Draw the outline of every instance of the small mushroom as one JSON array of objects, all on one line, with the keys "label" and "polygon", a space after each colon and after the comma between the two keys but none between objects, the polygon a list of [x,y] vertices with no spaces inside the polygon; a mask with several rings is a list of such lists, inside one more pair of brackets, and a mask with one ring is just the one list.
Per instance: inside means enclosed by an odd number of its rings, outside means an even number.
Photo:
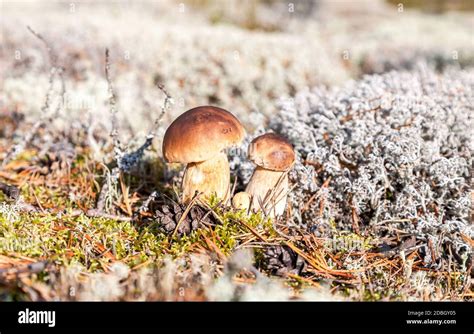
[{"label": "small mushroom", "polygon": [[248,214],[248,211],[250,207],[250,199],[251,201],[250,195],[246,192],[240,192],[236,194],[235,194],[233,198],[232,199],[232,205],[235,209],[240,210],[245,210]]},{"label": "small mushroom", "polygon": [[291,144],[284,138],[273,133],[269,133],[256,138],[250,143],[248,153],[249,159],[253,161],[257,166],[246,188],[246,192],[252,197],[251,210],[255,212],[259,210],[263,210],[264,214],[273,217],[281,216],[285,211],[289,186],[287,171],[293,166],[295,159],[295,153]]},{"label": "small mushroom", "polygon": [[187,111],[181,115],[168,127],[163,140],[163,156],[168,163],[186,163],[187,165],[182,183],[182,203],[188,203],[198,193],[207,198],[213,194],[224,201],[228,201],[230,185],[230,170],[227,156],[223,149],[240,144],[245,135],[245,131],[238,119],[229,112],[221,108],[209,106],[201,106]]}]

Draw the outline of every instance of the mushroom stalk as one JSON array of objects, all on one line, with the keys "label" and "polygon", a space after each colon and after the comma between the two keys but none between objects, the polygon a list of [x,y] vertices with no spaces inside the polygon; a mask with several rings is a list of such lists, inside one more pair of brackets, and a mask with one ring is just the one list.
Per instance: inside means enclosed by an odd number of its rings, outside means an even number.
[{"label": "mushroom stalk", "polygon": [[246,192],[252,197],[251,210],[255,212],[261,210],[271,217],[281,216],[285,211],[289,186],[287,171],[275,171],[266,169],[260,166],[257,166],[246,188]]},{"label": "mushroom stalk", "polygon": [[183,203],[189,203],[195,195],[196,192],[207,198],[214,194],[218,198],[227,201],[230,187],[230,170],[227,155],[222,152],[216,154],[216,156],[208,160],[201,162],[187,164],[182,184],[183,194]]}]

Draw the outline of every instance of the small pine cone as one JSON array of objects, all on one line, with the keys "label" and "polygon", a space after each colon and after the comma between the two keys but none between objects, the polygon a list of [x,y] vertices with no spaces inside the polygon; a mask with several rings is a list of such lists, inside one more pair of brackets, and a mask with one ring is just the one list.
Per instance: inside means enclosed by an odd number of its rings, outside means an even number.
[{"label": "small pine cone", "polygon": [[37,162],[38,172],[42,175],[48,175],[54,172],[60,171],[68,168],[68,166],[72,164],[73,160],[76,159],[77,155],[76,149],[74,145],[69,142],[65,140],[63,140],[56,142],[52,143],[40,141],[34,145],[41,148],[36,156]]},{"label": "small pine cone", "polygon": [[[176,204],[164,205],[155,212],[155,218],[159,223],[159,229],[166,234],[172,234],[186,209],[183,205]],[[196,205],[192,207],[187,215],[180,224],[176,233],[177,236],[187,235],[201,227],[203,221],[210,222],[211,215],[206,215],[205,210]]]},{"label": "small pine cone", "polygon": [[19,198],[20,194],[20,191],[18,187],[5,184],[1,182],[0,183],[0,191],[2,191],[5,195],[11,199],[15,200]]},{"label": "small pine cone", "polygon": [[300,275],[305,271],[306,265],[304,259],[287,246],[270,246],[265,250],[263,262],[262,262],[264,269],[268,270],[274,275],[281,276],[285,276],[289,273]]}]

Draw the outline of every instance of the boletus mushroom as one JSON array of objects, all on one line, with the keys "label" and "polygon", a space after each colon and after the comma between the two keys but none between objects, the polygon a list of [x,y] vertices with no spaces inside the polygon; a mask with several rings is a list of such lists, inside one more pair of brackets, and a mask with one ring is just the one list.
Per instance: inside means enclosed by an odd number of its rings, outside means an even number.
[{"label": "boletus mushroom", "polygon": [[182,183],[182,202],[186,204],[194,197],[196,193],[207,198],[213,194],[220,199],[227,201],[229,196],[230,182],[230,173],[228,160],[225,149],[241,143],[245,135],[245,130],[237,118],[229,112],[221,108],[210,106],[200,106],[187,111],[181,115],[168,127],[163,140],[163,154],[166,161],[170,163],[187,163]]},{"label": "boletus mushroom", "polygon": [[240,192],[236,194],[235,194],[232,199],[232,205],[235,209],[239,210],[243,210],[248,214],[249,209],[250,207],[250,203],[251,199],[249,194],[245,192]]},{"label": "boletus mushroom", "polygon": [[281,216],[284,212],[286,207],[287,197],[289,189],[288,172],[294,164],[295,160],[295,153],[291,144],[284,138],[278,135],[272,133],[268,133],[256,138],[250,143],[248,151],[249,159],[253,161],[257,166],[245,190],[252,197],[251,210],[255,212],[261,210],[267,215],[271,217]]}]

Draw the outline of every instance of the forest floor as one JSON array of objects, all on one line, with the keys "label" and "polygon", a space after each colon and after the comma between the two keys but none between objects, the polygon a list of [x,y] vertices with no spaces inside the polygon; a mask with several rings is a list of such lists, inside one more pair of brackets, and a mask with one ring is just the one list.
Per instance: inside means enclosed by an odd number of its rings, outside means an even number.
[{"label": "forest floor", "polygon": [[[174,2],[165,2],[146,15],[148,8],[132,7],[129,13],[79,3],[76,9],[49,4],[40,18],[33,15],[37,5],[2,4],[10,15],[2,23],[0,62],[6,74],[0,85],[0,300],[365,300],[473,300],[472,259],[473,235],[471,209],[472,141],[468,132],[472,125],[473,59],[472,16],[447,16],[442,20],[411,12],[404,19],[405,38],[390,34],[391,19],[381,20],[380,31],[371,33],[370,23],[361,27],[362,16],[355,15],[353,35],[347,36],[346,26],[330,26],[330,42],[320,32],[319,26],[304,18],[289,20],[287,30],[275,31],[275,22],[279,22],[278,7],[271,9],[275,20],[268,20],[268,10],[250,22],[227,22],[226,11],[209,24],[205,11],[169,25],[177,13]],[[161,138],[168,124],[180,113],[199,104],[216,104],[232,111],[250,131],[246,142],[263,131],[281,132],[296,146],[298,161],[292,180],[294,189],[285,216],[274,220],[259,213],[246,214],[214,199],[179,205],[179,187],[183,167],[166,164],[161,155]],[[377,95],[396,94],[409,101],[418,90],[441,110],[434,116],[416,106],[402,107],[367,107]],[[253,168],[242,156],[231,159],[233,191],[242,190]],[[387,178],[393,185],[381,195],[371,187],[378,187],[375,161],[378,153],[385,162]],[[434,26],[428,41],[418,49],[407,36]],[[165,11],[171,12],[155,30],[140,33]],[[459,33],[440,50],[440,39],[449,40],[441,31],[448,28]],[[353,36],[367,41],[366,46],[347,46]],[[451,169],[444,171],[429,156],[435,155]],[[365,136],[380,148],[380,154],[360,138]],[[419,143],[415,161],[407,158]],[[342,150],[357,166],[341,158]],[[340,150],[335,168],[333,158],[338,146]],[[360,127],[352,136],[345,130]],[[384,5],[379,10],[392,18]],[[393,45],[383,41],[388,33]],[[403,175],[390,167],[409,171]],[[112,53],[106,62],[105,47]],[[412,127],[419,135],[403,130]],[[419,62],[430,70],[419,70]],[[108,64],[111,78],[105,77]],[[440,174],[448,175],[443,184]],[[381,16],[379,12],[363,15]],[[413,91],[403,85],[413,84]]]}]

